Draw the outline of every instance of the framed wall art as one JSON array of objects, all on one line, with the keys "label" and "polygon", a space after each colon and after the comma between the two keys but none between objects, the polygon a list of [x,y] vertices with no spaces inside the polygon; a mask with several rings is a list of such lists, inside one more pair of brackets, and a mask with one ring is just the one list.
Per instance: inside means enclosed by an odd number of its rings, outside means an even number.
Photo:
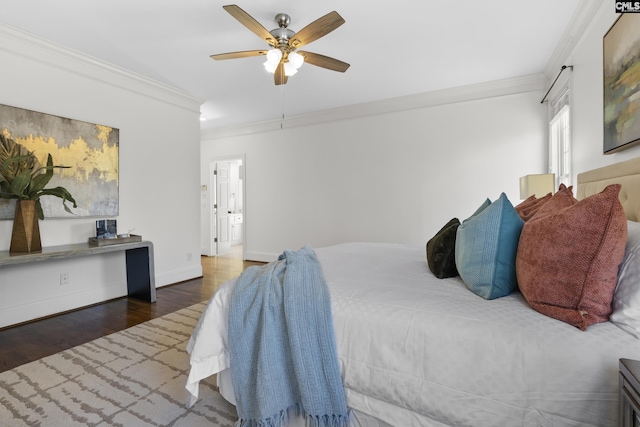
[{"label": "framed wall art", "polygon": [[608,154],[633,146],[640,143],[640,14],[627,13],[620,16],[605,35],[603,39],[604,136],[603,153]]},{"label": "framed wall art", "polygon": [[[56,169],[48,187],[60,186],[66,188],[76,200],[77,206],[71,215],[65,211],[58,197],[46,196],[40,198],[45,218],[99,217],[104,216],[113,217],[118,215],[119,207],[118,173],[119,159],[119,129],[110,127],[9,106],[0,105],[0,133],[22,145],[34,153],[42,165],[46,165],[47,155],[52,155],[54,165],[70,166],[65,169]],[[0,199],[0,219],[13,219],[15,200]]]}]

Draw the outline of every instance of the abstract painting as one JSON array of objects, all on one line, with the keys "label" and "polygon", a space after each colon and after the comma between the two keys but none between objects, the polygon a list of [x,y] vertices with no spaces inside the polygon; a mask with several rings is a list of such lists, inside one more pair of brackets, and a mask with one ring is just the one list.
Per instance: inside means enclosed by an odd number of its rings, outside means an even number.
[{"label": "abstract painting", "polygon": [[627,13],[620,16],[603,38],[604,111],[604,141],[603,150],[606,155],[634,145],[640,142],[640,14]]},{"label": "abstract painting", "polygon": [[[73,215],[65,211],[59,198],[51,196],[42,197],[41,202],[45,218],[60,218],[117,216],[119,208],[118,178],[119,154],[119,129],[110,127],[9,106],[0,105],[0,132],[34,153],[42,165],[46,165],[47,153],[52,155],[54,165],[70,166],[64,169],[55,169],[53,177],[46,188],[62,186],[70,192],[77,202],[77,208],[71,208]],[[15,201],[0,199],[0,219],[13,219]]]}]

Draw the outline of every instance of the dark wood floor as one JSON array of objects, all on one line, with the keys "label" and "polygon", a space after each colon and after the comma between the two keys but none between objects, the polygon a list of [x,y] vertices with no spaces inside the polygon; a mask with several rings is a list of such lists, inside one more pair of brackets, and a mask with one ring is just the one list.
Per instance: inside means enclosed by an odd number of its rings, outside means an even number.
[{"label": "dark wood floor", "polygon": [[0,373],[18,366],[67,349],[192,305],[210,298],[218,287],[227,280],[240,274],[245,267],[262,263],[244,261],[234,256],[221,256],[217,257],[202,257],[203,277],[173,285],[157,288],[157,302],[152,304],[126,297],[20,325],[0,330]]}]

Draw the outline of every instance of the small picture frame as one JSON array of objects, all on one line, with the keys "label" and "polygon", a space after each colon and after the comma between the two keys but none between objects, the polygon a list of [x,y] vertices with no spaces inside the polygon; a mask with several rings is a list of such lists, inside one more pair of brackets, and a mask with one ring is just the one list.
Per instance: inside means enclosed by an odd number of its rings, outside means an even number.
[{"label": "small picture frame", "polygon": [[102,220],[96,220],[96,235],[97,239],[113,239],[117,238],[117,221],[114,219],[106,219]]}]

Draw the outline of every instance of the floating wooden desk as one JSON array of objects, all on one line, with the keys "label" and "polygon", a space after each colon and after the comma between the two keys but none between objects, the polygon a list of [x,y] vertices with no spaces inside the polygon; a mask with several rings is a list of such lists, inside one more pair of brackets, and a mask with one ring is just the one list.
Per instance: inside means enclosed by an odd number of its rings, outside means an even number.
[{"label": "floating wooden desk", "polygon": [[156,302],[156,294],[154,265],[153,244],[149,240],[140,242],[126,243],[103,246],[91,246],[87,243],[45,247],[38,253],[12,255],[7,251],[0,251],[0,267],[4,266],[70,258],[114,252],[125,251],[126,257],[126,268],[128,296],[143,300],[152,303]]}]

